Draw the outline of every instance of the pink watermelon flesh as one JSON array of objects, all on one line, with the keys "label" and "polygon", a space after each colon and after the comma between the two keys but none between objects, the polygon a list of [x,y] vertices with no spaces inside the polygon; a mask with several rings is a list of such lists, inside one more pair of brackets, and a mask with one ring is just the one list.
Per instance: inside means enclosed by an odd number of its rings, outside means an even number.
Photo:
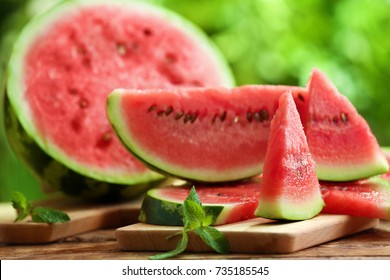
[{"label": "pink watermelon flesh", "polygon": [[349,181],[364,178],[383,173],[388,171],[388,164],[379,146],[366,121],[358,113],[354,107],[346,97],[340,94],[336,88],[328,79],[325,75],[318,70],[314,69],[308,85],[308,111],[304,122],[307,139],[313,157],[316,162],[318,178],[322,180],[337,181]]},{"label": "pink watermelon flesh", "polygon": [[113,131],[106,117],[105,108],[107,95],[115,88],[121,87],[132,88],[163,88],[187,86],[217,86],[226,84],[218,65],[209,52],[205,52],[202,46],[184,31],[154,12],[135,7],[131,9],[122,6],[101,4],[81,8],[63,16],[51,24],[44,33],[35,41],[26,54],[24,80],[26,90],[25,97],[31,108],[33,120],[43,138],[51,142],[75,161],[99,169],[139,173],[146,172],[147,168],[127,152]]},{"label": "pink watermelon flesh", "polygon": [[310,153],[298,111],[290,92],[287,92],[280,97],[279,106],[278,110],[271,123],[270,134],[265,160],[258,205],[256,212],[257,216],[274,219],[299,220],[307,219],[311,218],[319,213],[323,207],[323,202],[321,196],[319,185],[315,169],[315,164]]},{"label": "pink watermelon flesh", "polygon": [[261,173],[268,140],[270,122],[277,109],[279,96],[286,90],[292,90],[297,103],[304,103],[305,89],[297,87],[279,86],[243,86],[231,89],[219,88],[149,90],[138,91],[134,90],[117,90],[108,97],[108,112],[109,118],[118,134],[130,151],[150,165],[163,172],[187,179],[199,181],[217,182],[222,181],[231,181],[253,176]]},{"label": "pink watermelon flesh", "polygon": [[377,178],[373,180],[360,180],[352,182],[321,182],[321,190],[323,198],[325,202],[325,206],[322,212],[324,213],[337,214],[344,214],[353,216],[357,216],[373,218],[390,219],[390,184],[380,180]]}]

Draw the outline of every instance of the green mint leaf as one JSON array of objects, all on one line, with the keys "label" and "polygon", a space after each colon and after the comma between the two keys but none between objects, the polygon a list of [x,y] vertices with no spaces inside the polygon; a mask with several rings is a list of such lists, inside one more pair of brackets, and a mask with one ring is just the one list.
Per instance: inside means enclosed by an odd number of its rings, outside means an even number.
[{"label": "green mint leaf", "polygon": [[214,217],[211,215],[207,215],[207,213],[204,219],[203,218],[202,226],[207,226],[211,225],[214,221]]},{"label": "green mint leaf", "polygon": [[182,233],[182,237],[174,250],[152,256],[148,259],[155,260],[160,260],[170,258],[175,256],[185,251],[186,248],[188,244],[188,235],[183,229]]},{"label": "green mint leaf", "polygon": [[200,236],[203,241],[218,253],[225,254],[229,252],[229,243],[225,236],[220,231],[215,228],[208,226],[202,226],[204,227],[199,227],[196,229],[196,233]]},{"label": "green mint leaf", "polygon": [[186,200],[183,205],[183,223],[186,230],[192,230],[202,225],[203,222],[205,218],[205,214],[203,209],[201,205],[200,205],[196,202],[190,200]]},{"label": "green mint leaf", "polygon": [[202,205],[199,197],[196,191],[195,185],[194,187],[193,185],[188,196],[186,199],[186,200],[190,200],[195,202],[199,204],[200,205]]},{"label": "green mint leaf", "polygon": [[17,216],[14,222],[20,221],[26,218],[30,214],[32,207],[31,202],[27,200],[27,199],[21,192],[15,191],[13,192],[12,193],[12,200],[11,200],[13,208],[17,210]]},{"label": "green mint leaf", "polygon": [[31,212],[32,221],[34,222],[41,223],[46,223],[50,224],[55,223],[61,223],[66,222],[70,220],[70,217],[65,213],[59,210],[54,209],[50,208],[40,207],[35,207]]},{"label": "green mint leaf", "polygon": [[195,187],[192,187],[188,196],[184,202],[183,205],[183,223],[186,230],[192,230],[202,225],[203,222],[205,218],[205,213],[197,193],[196,192]]}]

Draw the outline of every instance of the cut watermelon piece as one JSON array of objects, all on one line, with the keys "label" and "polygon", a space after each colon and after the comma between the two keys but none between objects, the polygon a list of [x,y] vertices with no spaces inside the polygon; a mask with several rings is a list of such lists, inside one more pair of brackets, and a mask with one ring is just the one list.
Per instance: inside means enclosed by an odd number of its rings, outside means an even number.
[{"label": "cut watermelon piece", "polygon": [[[112,130],[105,113],[106,96],[116,87],[137,88],[154,88],[220,86],[233,86],[232,76],[226,64],[219,53],[202,32],[185,20],[167,10],[137,1],[86,1],[80,0],[66,2],[35,18],[24,28],[15,45],[9,62],[7,86],[7,95],[11,109],[6,111],[15,115],[20,125],[8,126],[9,134],[15,133],[9,138],[20,143],[11,143],[19,156],[27,161],[47,185],[61,189],[75,188],[71,182],[76,173],[88,178],[84,192],[101,182],[125,185],[143,184],[161,179],[161,175],[149,170],[126,150]],[[32,146],[19,147],[27,143],[36,143],[31,151]],[[46,177],[51,166],[50,183]],[[18,128],[23,129],[21,133],[13,131]],[[64,180],[64,175],[72,177]]]},{"label": "cut watermelon piece", "polygon": [[389,166],[378,144],[367,123],[362,116],[360,116],[352,104],[345,96],[341,95],[333,84],[328,79],[325,75],[318,70],[314,69],[308,84],[308,110],[304,124],[308,143],[313,157],[316,163],[317,175],[320,180],[337,181],[347,181],[365,178],[375,175],[388,172]]},{"label": "cut watermelon piece", "polygon": [[302,220],[311,218],[318,214],[322,209],[324,204],[322,199],[318,180],[316,175],[315,164],[310,153],[299,114],[290,92],[281,95],[277,112],[271,123],[270,134],[265,160],[258,205],[255,214],[259,216],[272,219],[295,220]]},{"label": "cut watermelon piece", "polygon": [[132,153],[153,168],[165,173],[189,180],[215,182],[232,181],[250,177],[261,173],[268,140],[270,122],[277,109],[279,96],[287,90],[292,90],[297,103],[304,103],[305,89],[297,87],[279,86],[243,86],[231,89],[218,87],[184,89],[136,90],[118,89],[109,95],[107,107],[109,118],[116,132]]},{"label": "cut watermelon piece", "polygon": [[[257,206],[259,191],[259,183],[255,179],[243,182],[219,185],[208,185],[196,184],[194,185],[204,208],[207,214],[213,216],[213,225],[227,224],[249,219],[254,218],[254,212]],[[182,204],[187,197],[193,185],[189,184],[179,186],[173,186],[153,189],[148,191],[146,194],[141,208],[140,221],[145,223],[161,225],[183,225],[182,208]]]},{"label": "cut watermelon piece", "polygon": [[390,220],[390,182],[378,177],[350,182],[321,182],[321,190],[323,198],[325,202],[325,206],[322,212],[324,213],[337,214],[344,214],[354,216],[358,216]]}]

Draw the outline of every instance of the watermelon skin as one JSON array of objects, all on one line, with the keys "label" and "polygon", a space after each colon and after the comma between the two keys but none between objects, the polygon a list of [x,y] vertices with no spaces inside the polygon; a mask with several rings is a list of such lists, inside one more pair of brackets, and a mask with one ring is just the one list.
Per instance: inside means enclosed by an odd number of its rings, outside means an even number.
[{"label": "watermelon skin", "polygon": [[282,220],[302,220],[309,219],[317,215],[322,209],[324,205],[321,194],[315,168],[315,163],[311,155],[304,132],[300,117],[290,91],[280,96],[279,107],[271,123],[270,134],[263,171],[258,204],[255,215],[266,218]]},{"label": "watermelon skin", "polygon": [[147,192],[144,198],[141,208],[141,213],[139,219],[142,222],[150,224],[177,226],[183,226],[182,205],[193,185],[195,187],[206,213],[213,216],[213,220],[212,225],[217,225],[233,223],[254,218],[254,210],[256,210],[259,191],[259,183],[257,178],[250,180],[226,184],[186,184],[178,186],[171,186],[152,189]]},{"label": "watermelon skin", "polygon": [[390,220],[390,182],[377,176],[367,179],[365,179],[352,182],[321,182],[321,190],[323,198],[325,202],[325,206],[321,213],[336,214],[342,214],[372,218],[377,218]]},{"label": "watermelon skin", "polygon": [[219,182],[234,181],[255,176],[261,173],[268,140],[270,122],[277,109],[279,96],[287,90],[291,90],[297,103],[304,109],[306,92],[304,88],[284,86],[254,85],[249,85],[233,88],[215,87],[176,89],[142,90],[118,89],[109,95],[107,103],[107,110],[109,119],[119,137],[130,152],[143,161],[151,168],[159,172],[192,181],[207,182]]},{"label": "watermelon skin", "polygon": [[387,172],[389,169],[389,165],[367,123],[358,113],[354,107],[347,98],[339,93],[337,89],[325,75],[317,69],[314,69],[311,77],[307,86],[308,90],[307,111],[304,124],[308,143],[317,167],[317,175],[320,180],[335,181],[350,181],[365,178]]},{"label": "watermelon skin", "polygon": [[[58,128],[57,139],[55,144],[53,136],[47,133],[55,123],[61,123],[60,118],[51,117],[51,113],[47,114],[48,119],[37,117],[40,108],[46,106],[45,101],[29,98],[28,88],[33,87],[35,79],[30,80],[29,87],[25,86],[24,79],[28,80],[29,73],[41,73],[39,68],[26,71],[25,60],[32,64],[41,61],[28,52],[30,46],[39,47],[35,40],[58,23],[58,19],[70,17],[82,9],[89,9],[95,7],[102,7],[111,13],[113,9],[119,11],[144,11],[162,18],[194,39],[195,45],[208,56],[207,62],[202,63],[207,67],[211,67],[207,78],[194,80],[192,86],[199,86],[203,83],[214,85],[232,86],[234,82],[230,71],[218,52],[198,29],[169,11],[144,3],[124,1],[81,1],[68,1],[33,19],[24,29],[18,39],[13,50],[8,67],[7,92],[9,107],[5,109],[8,113],[16,115],[19,126],[8,126],[7,133],[19,134],[11,129],[18,128],[25,131],[24,135],[16,137],[8,136],[11,141],[30,138],[20,143],[9,143],[13,146],[22,146],[31,140],[37,144],[36,150],[30,147],[14,148],[18,157],[24,158],[33,170],[44,170],[48,162],[56,161],[56,164],[50,164],[56,172],[35,172],[44,181],[49,181],[52,189],[61,189],[68,193],[79,193],[75,188],[80,188],[80,193],[88,192],[87,197],[95,195],[89,189],[96,189],[96,196],[102,196],[106,193],[110,193],[109,186],[115,186],[113,193],[121,193],[120,189],[126,189],[129,185],[134,188],[135,193],[139,193],[138,189],[144,189],[163,179],[162,175],[150,170],[128,153],[114,134],[105,116],[105,96],[114,88],[113,84],[109,89],[102,89],[101,97],[89,96],[101,106],[88,119],[88,123],[96,121],[97,125],[94,129],[101,130],[103,137],[95,143],[104,151],[96,156],[97,167],[94,163],[95,159],[89,161],[79,156],[89,150],[94,150],[95,141],[86,140],[79,137],[67,151],[60,141],[67,142],[83,133],[77,130],[80,126],[77,118],[85,116],[85,108],[92,104],[80,99],[79,104],[80,109],[74,116],[71,123],[75,131],[71,133],[66,129]],[[111,81],[115,86],[144,87],[172,87],[189,85],[178,80],[177,74],[162,66],[156,69],[165,75],[167,80],[162,81],[157,78],[145,79],[132,73],[130,77],[124,72],[118,73],[118,80],[113,79],[108,72],[99,78],[87,80],[106,67],[104,63],[98,68],[93,68],[94,73],[73,72],[72,68],[77,68],[76,64],[69,64],[65,57],[61,57],[68,49],[64,47],[65,52],[58,55],[54,60],[64,64],[52,72],[67,70],[71,75],[62,80],[57,80],[52,84],[53,88],[49,92],[57,92],[61,86],[69,87],[68,91],[56,108],[49,108],[54,115],[57,110],[63,111],[72,101],[68,97],[77,95],[72,88],[85,85],[84,93],[91,92],[86,88],[91,83],[103,88]],[[116,46],[117,55],[124,55],[125,44]],[[49,57],[41,60],[46,62],[51,56],[49,43],[47,51],[42,52]],[[180,69],[189,75],[194,74],[191,69]],[[95,38],[86,32],[80,37]],[[154,30],[145,30],[144,35],[149,36]],[[87,69],[89,56],[82,63]],[[71,174],[71,179],[64,179],[65,174]],[[45,94],[43,99],[50,99],[50,94]],[[30,160],[33,155],[41,160]],[[95,133],[84,132],[87,137]],[[49,78],[42,80],[47,81],[52,80],[48,71]],[[76,173],[81,175],[79,179],[75,179]],[[107,21],[114,22],[112,15]],[[192,69],[200,68],[194,64]],[[37,156],[40,152],[47,155]],[[59,181],[69,183],[54,183]],[[121,163],[115,167],[116,162]],[[38,88],[35,92],[41,92]],[[59,35],[55,32],[54,37]],[[26,154],[31,151],[30,155]]]}]

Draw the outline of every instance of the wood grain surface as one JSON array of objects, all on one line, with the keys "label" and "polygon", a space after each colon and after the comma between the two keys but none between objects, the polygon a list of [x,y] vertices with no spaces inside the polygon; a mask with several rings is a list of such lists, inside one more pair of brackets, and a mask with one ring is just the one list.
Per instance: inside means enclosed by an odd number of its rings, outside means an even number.
[{"label": "wood grain surface", "polygon": [[[195,253],[187,252],[176,257],[175,259],[390,259],[390,221],[380,221],[379,225],[374,228],[346,237],[329,242],[292,253],[285,254],[245,253],[232,253],[224,255],[209,252]],[[64,260],[133,260],[146,259],[150,256],[156,254],[156,252],[131,252],[121,251],[115,236],[115,229],[104,229],[81,234],[75,236],[62,239],[54,243],[39,245],[12,245],[0,244],[0,260],[15,259],[23,259],[28,260],[32,259],[45,260],[57,259]]]},{"label": "wood grain surface", "polygon": [[48,224],[44,223],[34,223],[27,218],[23,221],[15,223],[13,222],[16,216],[16,212],[12,207],[10,203],[0,203],[0,243],[22,244],[33,243],[45,243],[52,242],[67,237],[98,229],[107,228],[119,227],[134,223],[138,221],[139,210],[141,203],[140,199],[128,202],[109,204],[104,204],[88,203],[76,199],[61,197],[36,204],[41,206],[52,207],[64,211],[69,215],[71,220],[65,223]]},{"label": "wood grain surface", "polygon": [[[320,244],[361,231],[374,227],[378,224],[378,220],[344,215],[328,215],[322,214],[308,220],[291,222],[285,221],[278,221],[259,218],[249,220],[231,224],[216,226],[229,240],[231,252],[242,253],[289,253]],[[116,229],[116,236],[121,249],[125,251],[165,251],[174,249],[178,239],[176,238],[167,239],[167,237],[180,231],[181,227],[149,225],[143,222]],[[212,250],[203,243],[199,237],[194,234],[190,234],[187,250],[195,252],[207,252]]]}]

